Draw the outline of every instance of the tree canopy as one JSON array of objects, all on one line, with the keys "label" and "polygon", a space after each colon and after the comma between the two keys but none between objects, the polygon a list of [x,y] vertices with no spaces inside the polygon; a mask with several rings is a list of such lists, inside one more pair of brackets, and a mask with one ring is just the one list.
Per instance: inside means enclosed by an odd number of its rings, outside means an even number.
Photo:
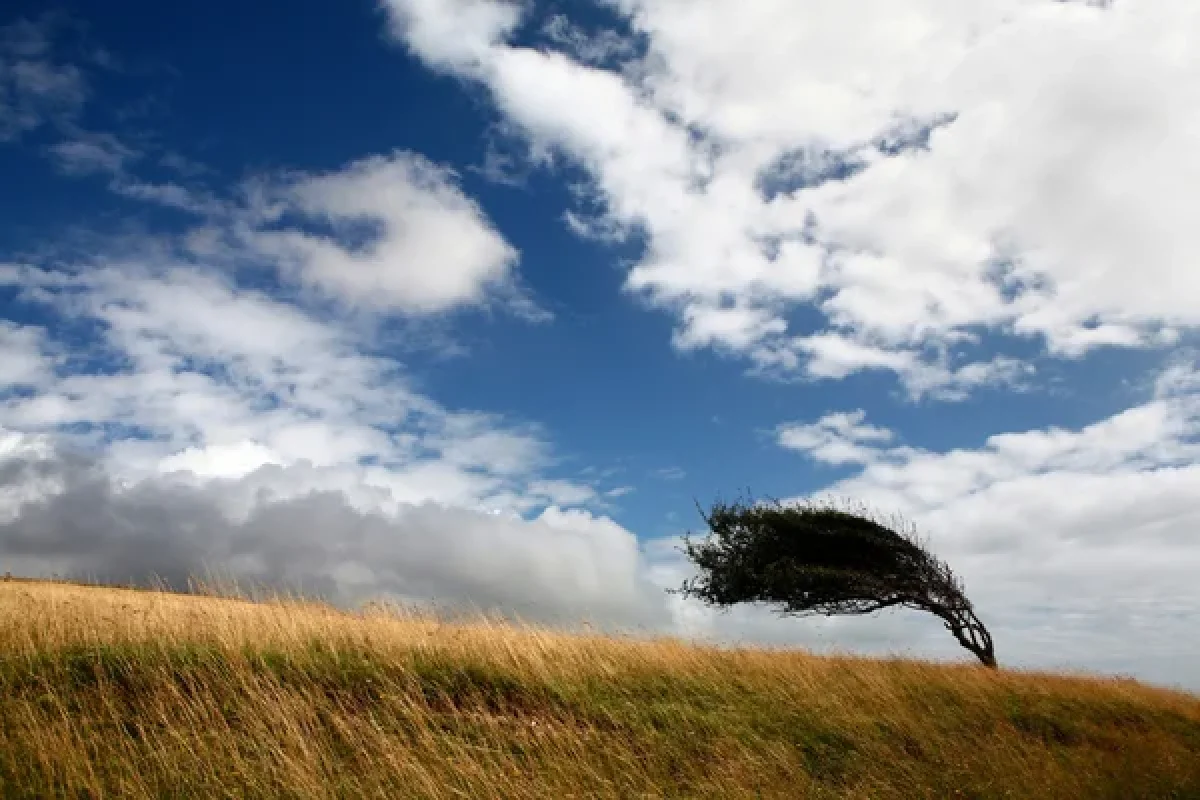
[{"label": "tree canopy", "polygon": [[993,640],[966,596],[963,585],[946,564],[929,551],[912,529],[890,527],[863,512],[813,504],[783,505],[777,501],[759,502],[737,500],[731,504],[718,501],[704,517],[711,534],[699,543],[686,536],[684,551],[699,571],[676,592],[722,608],[742,603],[768,603],[784,615],[864,615],[895,606],[928,612],[940,618],[959,643],[988,667],[996,667]]}]

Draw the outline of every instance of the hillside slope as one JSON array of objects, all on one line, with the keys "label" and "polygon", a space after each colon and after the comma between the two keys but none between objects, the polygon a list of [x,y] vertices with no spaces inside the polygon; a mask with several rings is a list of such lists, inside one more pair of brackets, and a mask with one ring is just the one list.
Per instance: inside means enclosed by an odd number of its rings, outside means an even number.
[{"label": "hillside slope", "polygon": [[668,640],[642,641],[571,635],[492,624],[453,625],[391,613],[346,614],[315,604],[263,603],[62,584],[0,581],[0,797],[407,797],[434,798],[708,797],[985,798],[1200,798],[1200,699],[1124,681],[1090,680],[908,662],[818,657],[797,653],[702,648]]}]

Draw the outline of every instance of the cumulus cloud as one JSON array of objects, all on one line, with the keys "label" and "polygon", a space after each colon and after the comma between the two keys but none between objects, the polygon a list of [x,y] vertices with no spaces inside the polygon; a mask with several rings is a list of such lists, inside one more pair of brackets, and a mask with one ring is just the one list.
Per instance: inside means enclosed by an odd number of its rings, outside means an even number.
[{"label": "cumulus cloud", "polygon": [[[482,209],[459,188],[457,174],[412,152],[400,151],[363,158],[326,172],[278,171],[257,174],[229,190],[219,193],[204,184],[205,169],[168,150],[155,160],[153,148],[142,150],[110,132],[86,131],[73,124],[45,151],[61,174],[73,178],[103,177],[110,191],[123,198],[173,209],[200,219],[187,236],[195,254],[245,264],[254,262],[315,295],[357,312],[427,317],[496,303],[531,322],[550,319],[519,284],[517,273],[519,253],[494,227]],[[5,47],[23,56],[44,55],[50,47],[39,27],[14,26],[24,39],[9,31],[9,43],[0,35],[0,141],[5,126]],[[155,161],[178,173],[178,180],[146,179],[143,168]]]},{"label": "cumulus cloud", "polygon": [[[454,174],[414,154],[400,152],[387,156],[373,156],[326,174],[299,174],[256,187],[261,191],[254,228],[245,234],[246,243],[304,284],[343,300],[352,306],[415,313],[435,313],[483,303],[489,290],[510,290],[518,254],[489,223],[482,210],[456,187]],[[287,215],[325,228],[319,232],[288,224]]]},{"label": "cumulus cloud", "polygon": [[413,13],[393,16],[391,20],[393,34],[412,42],[431,63],[457,67],[477,65],[481,66],[489,48],[514,30],[520,19],[521,7],[515,2],[489,0],[413,0],[407,7]]},{"label": "cumulus cloud", "polygon": [[[359,468],[385,483],[411,477],[401,498],[407,502],[450,499],[487,505],[488,497],[511,498],[514,483],[545,465],[547,448],[534,428],[507,424],[479,411],[451,412],[408,387],[402,363],[371,353],[373,343],[364,334],[257,290],[243,289],[219,272],[193,264],[158,265],[97,263],[75,271],[51,271],[25,265],[0,269],[0,283],[53,316],[56,337],[89,332],[86,349],[60,347],[74,358],[55,366],[52,337],[45,330],[7,323],[1,330],[18,357],[6,363],[6,382],[25,390],[0,397],[0,425],[29,432],[68,430],[105,447],[132,472],[186,469],[201,475],[236,476],[270,463]],[[571,493],[562,485],[555,496],[565,498]]]},{"label": "cumulus cloud", "polygon": [[321,174],[296,170],[255,175],[225,198],[194,182],[195,175],[184,176],[184,183],[144,180],[133,167],[145,155],[112,134],[77,132],[48,148],[59,172],[72,177],[104,175],[112,192],[130,199],[179,210],[203,218],[189,236],[196,252],[209,256],[223,254],[243,262],[254,261],[292,283],[356,311],[426,317],[498,301],[517,314],[538,322],[548,318],[519,286],[516,271],[519,254],[494,227],[481,208],[458,187],[456,174],[406,150],[362,159]]},{"label": "cumulus cloud", "polygon": [[[404,364],[380,350],[370,327],[278,292],[238,284],[234,271],[173,247],[170,240],[150,239],[80,263],[0,265],[0,288],[40,324],[0,320],[0,558],[11,571],[34,575],[65,574],[112,580],[165,579],[177,586],[208,574],[317,593],[346,604],[380,597],[499,611],[542,621],[662,626],[666,615],[660,592],[647,581],[636,536],[596,511],[603,506],[601,481],[555,474],[552,448],[536,426],[472,409],[448,409],[412,387]],[[262,258],[262,251],[229,236],[220,252],[233,263]],[[300,178],[287,186],[320,199],[337,193]]]},{"label": "cumulus cloud", "polygon": [[817,461],[836,465],[869,463],[875,456],[878,443],[889,441],[893,436],[891,431],[864,423],[866,412],[860,411],[829,414],[812,424],[785,424],[778,428],[778,442],[782,447],[805,452]]},{"label": "cumulus cloud", "polygon": [[[254,477],[194,484],[155,476],[121,488],[101,465],[64,457],[46,439],[5,433],[0,440],[0,472],[5,490],[0,496],[0,556],[20,573],[73,575],[113,581],[160,579],[178,588],[205,576],[236,580],[244,585],[289,588],[348,605],[374,599],[505,613],[533,621],[571,624],[586,619],[608,627],[661,627],[666,617],[662,595],[643,575],[637,537],[610,520],[584,511],[549,507],[532,519],[425,503],[389,510],[354,508],[340,491],[326,489],[282,499],[261,500],[245,510],[241,497]],[[283,482],[291,482],[287,468],[275,468]]]},{"label": "cumulus cloud", "polygon": [[[524,6],[485,0],[457,3],[386,0],[395,33],[427,65],[485,85],[507,123],[524,133],[536,155],[568,158],[592,177],[585,203],[601,212],[569,215],[577,230],[636,233],[645,237],[645,252],[627,276],[627,289],[678,316],[675,346],[739,353],[760,369],[834,379],[865,369],[894,371],[912,394],[958,399],[981,386],[1013,383],[1027,374],[1017,355],[1033,341],[1051,356],[1076,358],[1100,347],[1147,347],[1173,343],[1179,329],[1199,325],[1195,229],[1187,218],[1189,188],[1200,178],[1200,160],[1191,144],[1200,128],[1200,60],[1186,33],[1200,28],[1195,3],[1179,0],[1111,4],[1038,0],[876,0],[757,3],[617,0],[607,5],[639,41],[617,48],[612,31],[585,40],[560,16],[539,23],[566,52],[514,44]],[[799,328],[788,311],[815,307],[824,322]],[[985,335],[997,355],[980,361],[974,349]],[[472,21],[463,36],[455,22],[463,15]],[[606,42],[593,58],[590,42]]]},{"label": "cumulus cloud", "polygon": [[32,326],[22,326],[0,318],[0,352],[5,353],[0,365],[0,387],[21,387],[39,384],[48,377],[53,366],[46,352],[46,338],[44,329]]}]

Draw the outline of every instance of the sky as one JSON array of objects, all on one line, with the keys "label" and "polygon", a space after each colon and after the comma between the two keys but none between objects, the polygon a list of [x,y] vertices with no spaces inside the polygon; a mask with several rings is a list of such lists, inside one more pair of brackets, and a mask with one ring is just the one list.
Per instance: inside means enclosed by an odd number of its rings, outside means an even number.
[{"label": "sky", "polygon": [[680,537],[705,531],[698,507],[739,496],[851,501],[908,520],[961,577],[1007,666],[1093,672],[1200,689],[1200,237],[1194,193],[1200,176],[1200,8],[1191,0],[594,0],[379,0],[185,3],[11,0],[0,9],[0,572],[184,584],[191,575],[300,590],[350,607],[371,599],[493,611],[533,621],[718,642],[952,660],[967,658],[934,618],[907,610],[856,618],[783,618],[754,605],[721,613],[666,592],[691,575]]}]

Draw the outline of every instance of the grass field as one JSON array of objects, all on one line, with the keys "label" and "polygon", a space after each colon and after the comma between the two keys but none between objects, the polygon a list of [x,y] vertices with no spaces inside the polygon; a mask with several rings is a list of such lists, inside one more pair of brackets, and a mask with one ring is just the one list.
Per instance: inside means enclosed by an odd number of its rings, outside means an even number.
[{"label": "grass field", "polygon": [[272,603],[16,580],[0,582],[0,797],[195,797],[635,798],[650,797],[773,798],[1200,798],[1200,698],[1123,681],[1085,679],[903,661],[820,657],[800,653],[706,648],[668,640],[644,641],[569,634],[490,623],[455,624],[383,611],[349,614],[316,604]]}]

